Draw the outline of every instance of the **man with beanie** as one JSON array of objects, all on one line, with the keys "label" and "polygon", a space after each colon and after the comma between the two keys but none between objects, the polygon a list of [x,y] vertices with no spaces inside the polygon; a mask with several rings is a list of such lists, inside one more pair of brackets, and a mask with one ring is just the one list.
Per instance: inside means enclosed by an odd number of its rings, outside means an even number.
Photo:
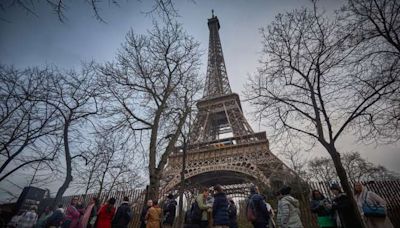
[{"label": "man with beanie", "polygon": [[[269,216],[267,208],[263,198],[259,193],[258,187],[254,185],[253,184],[250,188],[250,196],[248,200],[247,206],[247,210],[248,219],[252,224],[254,228],[264,228],[268,227],[269,221]],[[252,216],[249,216],[249,214],[252,214]],[[253,218],[249,218],[253,216],[255,217]]]},{"label": "man with beanie", "polygon": [[112,221],[112,227],[115,228],[124,228],[128,227],[128,225],[133,216],[131,208],[129,204],[129,199],[128,197],[124,197],[123,200],[118,208]]},{"label": "man with beanie", "polygon": [[299,201],[290,195],[291,188],[287,186],[283,186],[278,193],[278,197],[279,199],[278,204],[277,223],[279,227],[284,228],[303,228],[300,217]]}]

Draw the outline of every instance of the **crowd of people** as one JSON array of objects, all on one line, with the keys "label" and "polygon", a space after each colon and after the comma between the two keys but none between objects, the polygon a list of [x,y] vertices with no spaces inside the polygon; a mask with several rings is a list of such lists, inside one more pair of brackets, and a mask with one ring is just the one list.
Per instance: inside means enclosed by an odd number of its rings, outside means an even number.
[{"label": "crowd of people", "polygon": [[125,196],[117,210],[114,205],[116,201],[115,198],[111,198],[104,204],[100,206],[97,198],[92,198],[88,205],[85,208],[78,197],[73,197],[66,209],[64,210],[63,205],[59,205],[57,209],[53,210],[48,206],[39,217],[37,213],[37,206],[33,206],[27,211],[17,215],[12,218],[8,225],[9,228],[86,228],[126,228],[133,216],[132,210],[127,197]]},{"label": "crowd of people", "polygon": [[[124,197],[118,208],[115,207],[116,200],[112,197],[100,207],[98,198],[93,198],[85,208],[78,197],[74,197],[66,209],[60,204],[55,211],[47,207],[39,217],[36,206],[32,206],[29,210],[13,217],[8,226],[12,228],[46,228],[50,227],[73,228],[126,228],[132,219],[133,213],[128,198]],[[271,207],[264,195],[260,194],[259,189],[254,185],[250,187],[250,194],[246,201],[246,218],[256,228],[303,228],[301,217],[299,201],[291,195],[291,188],[287,186],[282,187],[276,194],[278,202],[276,210]],[[186,213],[184,221],[184,228],[238,228],[238,209],[233,198],[228,197],[221,185],[215,185],[212,192],[207,188],[203,188],[195,198],[190,208]],[[350,198],[343,192],[338,184],[333,184],[329,187],[333,195],[332,199],[327,198],[318,190],[312,190],[310,206],[311,212],[316,214],[319,227],[324,228],[358,228],[362,226],[357,218],[356,212],[352,210]],[[360,183],[354,183],[354,197],[366,228],[394,228],[386,213],[386,202],[374,192],[368,190]],[[169,194],[161,209],[157,200],[148,200],[142,211],[140,219],[140,228],[172,228],[175,222],[177,203],[173,195]]]},{"label": "crowd of people", "polygon": [[[334,196],[331,200],[327,198],[318,190],[313,190],[311,197],[311,211],[317,215],[318,219],[318,225],[322,228],[358,228],[362,226],[357,218],[356,212],[352,210],[350,198],[343,192],[338,184],[332,184],[330,189]],[[386,204],[385,200],[373,192],[368,190],[360,183],[354,183],[354,196],[365,228],[394,228],[386,212]]]}]

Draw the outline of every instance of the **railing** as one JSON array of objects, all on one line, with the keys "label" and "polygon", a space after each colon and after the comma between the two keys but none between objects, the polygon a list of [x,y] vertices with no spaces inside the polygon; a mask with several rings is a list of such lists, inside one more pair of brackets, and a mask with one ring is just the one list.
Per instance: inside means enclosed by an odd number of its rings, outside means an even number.
[{"label": "railing", "polygon": [[[395,227],[400,227],[400,180],[392,180],[388,181],[361,182],[363,185],[367,187],[367,189],[376,193],[386,200],[387,204],[389,218]],[[140,226],[140,220],[141,212],[145,202],[145,189],[134,189],[126,192],[118,191],[113,192],[107,195],[106,193],[100,195],[100,199],[103,203],[109,198],[113,197],[117,200],[116,205],[118,206],[124,196],[129,197],[131,203],[134,216],[129,226],[131,228],[135,228]],[[309,206],[309,201],[310,197],[308,193],[304,193],[304,196],[299,197],[301,208],[302,222],[310,228],[317,227],[316,218],[310,211]],[[308,183],[310,191],[316,189],[318,190],[326,196],[332,198],[328,183],[316,182]],[[238,218],[246,228],[248,224],[246,221],[244,206],[244,201],[241,201],[238,213]],[[86,195],[78,195],[83,201],[86,206],[91,198],[97,196],[97,194],[90,194]],[[60,203],[66,206],[74,196],[65,196]],[[276,204],[276,199],[273,199],[274,202],[270,202],[274,207]],[[241,198],[245,199],[244,192],[243,194],[239,194]],[[160,194],[164,196],[165,192]]]}]

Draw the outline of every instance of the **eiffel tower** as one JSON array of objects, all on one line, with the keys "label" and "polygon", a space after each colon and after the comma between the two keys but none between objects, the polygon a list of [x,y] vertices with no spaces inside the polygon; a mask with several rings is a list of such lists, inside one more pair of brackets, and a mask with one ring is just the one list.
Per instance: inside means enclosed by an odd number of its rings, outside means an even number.
[{"label": "eiffel tower", "polygon": [[[186,158],[187,163],[184,178],[190,184],[209,187],[219,184],[226,186],[240,186],[250,183],[254,183],[260,186],[270,186],[272,181],[283,183],[293,177],[292,171],[283,164],[269,149],[269,143],[265,132],[254,132],[244,116],[239,95],[232,92],[229,82],[223,55],[221,41],[219,36],[220,22],[213,12],[212,17],[208,19],[209,37],[208,66],[203,97],[197,102],[198,113],[190,132]],[[169,156],[167,167],[164,172],[164,191],[170,191],[177,187],[180,182],[180,175],[182,168],[182,150],[177,150]],[[235,190],[241,190],[240,187]]]}]

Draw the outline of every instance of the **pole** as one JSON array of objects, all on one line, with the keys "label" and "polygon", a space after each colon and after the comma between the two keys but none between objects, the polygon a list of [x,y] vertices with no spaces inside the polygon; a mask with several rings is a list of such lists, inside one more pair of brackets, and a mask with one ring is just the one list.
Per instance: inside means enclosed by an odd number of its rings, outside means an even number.
[{"label": "pole", "polygon": [[186,166],[186,161],[187,143],[186,136],[183,136],[183,143],[182,154],[183,152],[182,159],[182,168],[180,178],[181,178],[181,182],[179,194],[179,218],[178,223],[180,228],[184,221],[183,218],[184,218],[183,211],[183,198],[185,187],[185,175],[184,177]]}]

